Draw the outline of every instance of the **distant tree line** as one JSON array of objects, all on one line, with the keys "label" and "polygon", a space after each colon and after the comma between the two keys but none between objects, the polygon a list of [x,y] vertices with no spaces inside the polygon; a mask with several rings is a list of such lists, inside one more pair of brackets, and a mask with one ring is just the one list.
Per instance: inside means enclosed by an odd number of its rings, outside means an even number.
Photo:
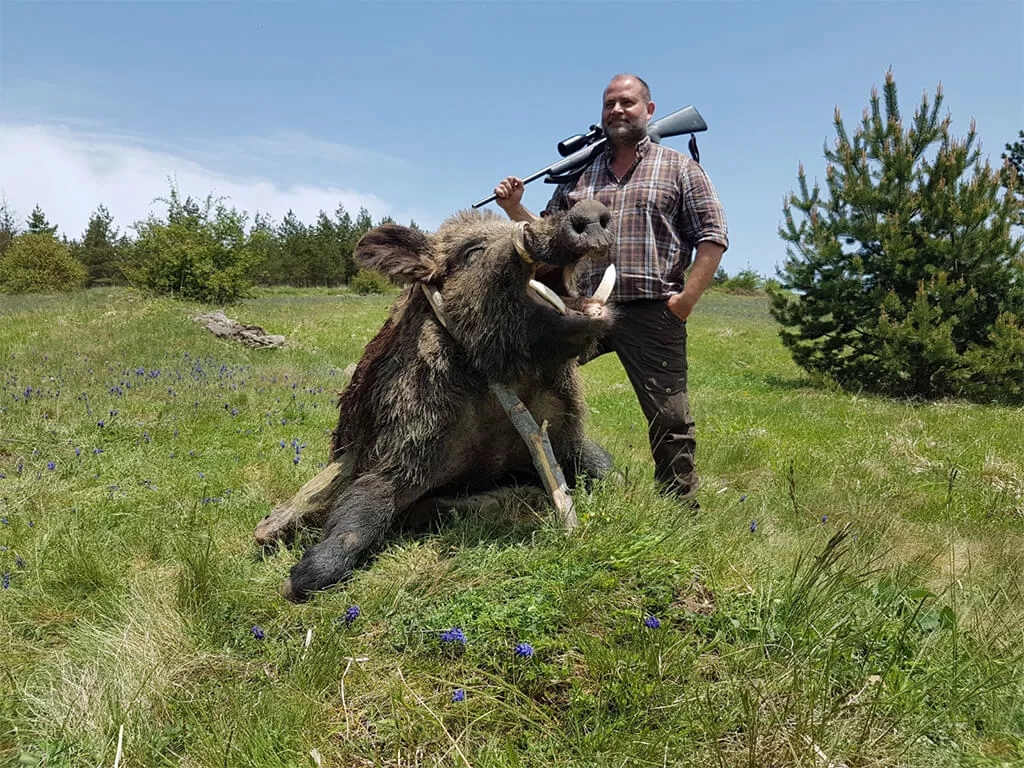
[{"label": "distant tree line", "polygon": [[128,233],[115,226],[112,214],[103,204],[97,206],[80,238],[57,236],[57,228],[37,204],[22,226],[4,198],[0,203],[0,292],[17,293],[56,292],[96,286],[132,285],[195,300],[224,304],[250,294],[252,286],[336,287],[350,284],[359,275],[358,286],[371,290],[382,288],[378,276],[361,275],[352,255],[357,241],[371,228],[393,220],[388,217],[375,221],[364,207],[354,215],[339,204],[331,215],[321,210],[314,222],[304,222],[290,209],[279,223],[258,212],[250,224],[248,215],[226,205],[223,199],[209,196],[203,200],[184,197],[172,182],[168,196],[160,199],[167,211],[132,224]]},{"label": "distant tree line", "polygon": [[[354,217],[340,203],[331,216],[321,210],[315,221],[306,224],[290,209],[279,223],[258,212],[250,224],[247,214],[226,206],[222,199],[209,196],[203,200],[182,196],[173,183],[166,198],[159,198],[167,212],[132,224],[130,233],[121,233],[107,207],[98,204],[80,238],[70,239],[58,233],[38,204],[21,227],[14,212],[0,199],[0,292],[17,293],[59,292],[86,287],[129,285],[205,302],[226,303],[248,295],[252,286],[332,287],[347,285],[361,292],[381,292],[391,286],[383,276],[360,269],[352,257],[358,240],[371,228],[393,220],[387,217],[374,221],[364,207]],[[715,285],[731,292],[757,292],[766,287],[766,279],[748,267],[731,276],[721,267],[715,277]]]}]

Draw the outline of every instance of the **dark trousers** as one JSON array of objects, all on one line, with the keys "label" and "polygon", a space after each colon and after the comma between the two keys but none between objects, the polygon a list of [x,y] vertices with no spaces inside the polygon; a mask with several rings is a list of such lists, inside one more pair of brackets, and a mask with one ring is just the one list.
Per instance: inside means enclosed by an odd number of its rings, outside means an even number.
[{"label": "dark trousers", "polygon": [[655,466],[654,477],[664,491],[688,500],[694,496],[699,486],[699,479],[695,469],[695,425],[690,412],[687,389],[686,323],[678,319],[662,300],[637,300],[616,305],[616,322],[612,330],[598,341],[597,349],[579,361],[583,363],[609,352],[615,352],[629,379],[648,424],[649,441]]}]

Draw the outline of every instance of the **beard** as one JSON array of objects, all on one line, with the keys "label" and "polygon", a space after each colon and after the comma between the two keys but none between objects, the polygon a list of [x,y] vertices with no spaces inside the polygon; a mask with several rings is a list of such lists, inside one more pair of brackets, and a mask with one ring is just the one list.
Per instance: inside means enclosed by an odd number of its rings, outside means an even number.
[{"label": "beard", "polygon": [[610,143],[615,146],[633,147],[647,135],[647,122],[625,120],[608,125],[603,125],[602,127]]}]

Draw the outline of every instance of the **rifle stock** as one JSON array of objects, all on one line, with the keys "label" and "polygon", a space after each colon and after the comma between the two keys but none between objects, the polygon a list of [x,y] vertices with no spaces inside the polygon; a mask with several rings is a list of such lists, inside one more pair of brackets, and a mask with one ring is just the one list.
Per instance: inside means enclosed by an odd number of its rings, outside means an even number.
[{"label": "rifle stock", "polygon": [[687,106],[660,119],[651,122],[648,127],[648,132],[653,142],[660,143],[662,138],[695,133],[707,130],[708,126],[702,117],[693,106]]},{"label": "rifle stock", "polygon": [[[546,167],[539,170],[523,179],[524,185],[542,176],[547,176],[545,183],[562,183],[577,178],[596,156],[605,149],[607,139],[603,136],[566,157]],[[709,127],[694,106],[687,106],[648,124],[648,133],[653,143],[660,143],[663,138],[706,131]],[[478,208],[497,199],[494,194],[473,204],[472,208]]]}]

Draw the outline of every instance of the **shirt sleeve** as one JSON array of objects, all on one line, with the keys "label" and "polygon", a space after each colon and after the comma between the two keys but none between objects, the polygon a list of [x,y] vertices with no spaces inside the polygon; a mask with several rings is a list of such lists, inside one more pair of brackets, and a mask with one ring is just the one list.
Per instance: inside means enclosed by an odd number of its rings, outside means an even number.
[{"label": "shirt sleeve", "polygon": [[695,246],[700,242],[711,241],[719,244],[727,249],[729,245],[727,221],[720,201],[713,185],[704,169],[695,161],[685,162],[682,170],[683,182],[683,198],[680,205],[679,216],[679,227],[685,238]]}]

